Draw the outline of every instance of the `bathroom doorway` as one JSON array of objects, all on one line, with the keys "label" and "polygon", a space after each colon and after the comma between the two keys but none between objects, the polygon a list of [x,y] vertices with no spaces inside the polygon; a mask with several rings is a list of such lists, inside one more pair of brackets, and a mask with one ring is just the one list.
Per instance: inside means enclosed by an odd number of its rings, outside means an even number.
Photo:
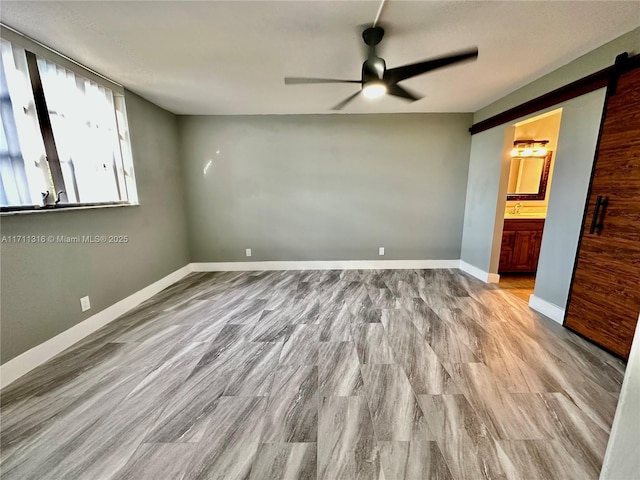
[{"label": "bathroom doorway", "polygon": [[513,125],[514,134],[512,148],[509,154],[511,160],[509,170],[506,201],[503,218],[503,228],[498,271],[500,277],[499,286],[528,303],[530,297],[534,292],[536,275],[549,200],[562,113],[562,109],[557,109],[552,111],[530,118]]}]

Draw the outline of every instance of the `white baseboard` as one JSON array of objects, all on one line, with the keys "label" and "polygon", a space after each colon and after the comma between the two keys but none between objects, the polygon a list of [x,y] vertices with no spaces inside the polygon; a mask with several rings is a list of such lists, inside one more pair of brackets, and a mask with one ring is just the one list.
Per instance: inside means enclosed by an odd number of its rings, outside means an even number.
[{"label": "white baseboard", "polygon": [[558,323],[561,324],[563,323],[564,319],[565,310],[562,308],[552,303],[546,301],[534,295],[531,295],[529,301],[529,307],[534,310],[544,315]]},{"label": "white baseboard", "polygon": [[43,363],[122,315],[159,292],[173,284],[192,272],[191,265],[187,265],[99,312],[41,344],[36,346],[12,359],[0,366],[0,388],[3,388]]},{"label": "white baseboard", "polygon": [[459,268],[465,272],[487,283],[499,283],[500,275],[492,273],[486,272],[464,261],[460,260],[460,264]]},{"label": "white baseboard", "polygon": [[500,274],[488,273],[487,279],[487,283],[499,283],[500,278]]},{"label": "white baseboard", "polygon": [[459,268],[460,260],[359,260],[343,261],[339,260],[333,261],[269,261],[247,262],[227,262],[191,263],[193,272],[222,271],[259,271],[282,270],[320,270],[381,269],[438,269]]}]

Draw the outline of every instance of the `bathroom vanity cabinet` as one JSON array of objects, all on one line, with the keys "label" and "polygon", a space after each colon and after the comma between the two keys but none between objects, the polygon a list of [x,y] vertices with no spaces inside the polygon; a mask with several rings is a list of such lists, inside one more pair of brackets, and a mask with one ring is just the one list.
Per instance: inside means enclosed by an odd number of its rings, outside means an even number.
[{"label": "bathroom vanity cabinet", "polygon": [[526,273],[536,271],[539,257],[542,236],[545,220],[540,218],[518,218],[516,219],[505,219],[504,224],[500,257],[499,268],[499,273],[518,272]]}]

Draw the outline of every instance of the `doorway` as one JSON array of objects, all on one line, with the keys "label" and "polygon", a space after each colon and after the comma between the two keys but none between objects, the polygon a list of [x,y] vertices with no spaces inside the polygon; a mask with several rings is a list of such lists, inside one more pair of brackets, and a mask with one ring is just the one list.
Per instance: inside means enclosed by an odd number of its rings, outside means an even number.
[{"label": "doorway", "polygon": [[513,140],[508,171],[505,208],[503,214],[503,226],[498,271],[500,275],[499,286],[527,303],[534,292],[538,262],[548,207],[562,114],[562,108],[526,119],[513,125]]}]

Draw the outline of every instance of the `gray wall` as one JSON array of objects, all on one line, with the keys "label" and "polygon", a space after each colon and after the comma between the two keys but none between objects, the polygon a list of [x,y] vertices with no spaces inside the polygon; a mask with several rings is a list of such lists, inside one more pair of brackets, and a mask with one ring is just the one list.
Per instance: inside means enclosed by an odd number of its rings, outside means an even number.
[{"label": "gray wall", "polygon": [[[140,206],[74,211],[61,211],[1,217],[0,221],[1,235],[128,235],[130,240],[128,244],[2,244],[0,248],[1,274],[1,364],[9,360],[187,264],[188,258],[182,187],[178,157],[177,121],[175,116],[127,91],[126,100]],[[85,295],[90,295],[92,309],[81,314],[79,299]]]},{"label": "gray wall", "polygon": [[[216,116],[179,117],[186,184],[191,259],[195,262],[302,260],[420,259],[459,259],[470,141],[471,114],[405,114],[399,115]],[[378,257],[378,246],[386,247],[386,257]],[[253,248],[253,257],[245,258],[245,248]]]},{"label": "gray wall", "polygon": [[493,247],[501,235],[507,188],[510,157],[508,156],[513,140],[514,127],[504,126],[491,129],[473,136],[470,157],[464,225],[461,254],[461,260],[486,272],[496,273],[498,260]]},{"label": "gray wall", "polygon": [[474,123],[483,120],[529,100],[537,97],[585,76],[612,65],[617,55],[627,50],[631,55],[640,53],[640,26],[632,31],[625,34],[540,78],[522,87],[481,109],[474,114]]},{"label": "gray wall", "polygon": [[600,480],[636,480],[640,471],[640,410],[638,406],[640,402],[640,328],[636,328],[635,334],[628,361],[608,444],[600,476]]},{"label": "gray wall", "polygon": [[567,301],[586,199],[594,158],[605,95],[605,88],[561,104],[563,108],[553,178],[549,196],[549,201],[536,279],[534,295],[564,309]]}]

